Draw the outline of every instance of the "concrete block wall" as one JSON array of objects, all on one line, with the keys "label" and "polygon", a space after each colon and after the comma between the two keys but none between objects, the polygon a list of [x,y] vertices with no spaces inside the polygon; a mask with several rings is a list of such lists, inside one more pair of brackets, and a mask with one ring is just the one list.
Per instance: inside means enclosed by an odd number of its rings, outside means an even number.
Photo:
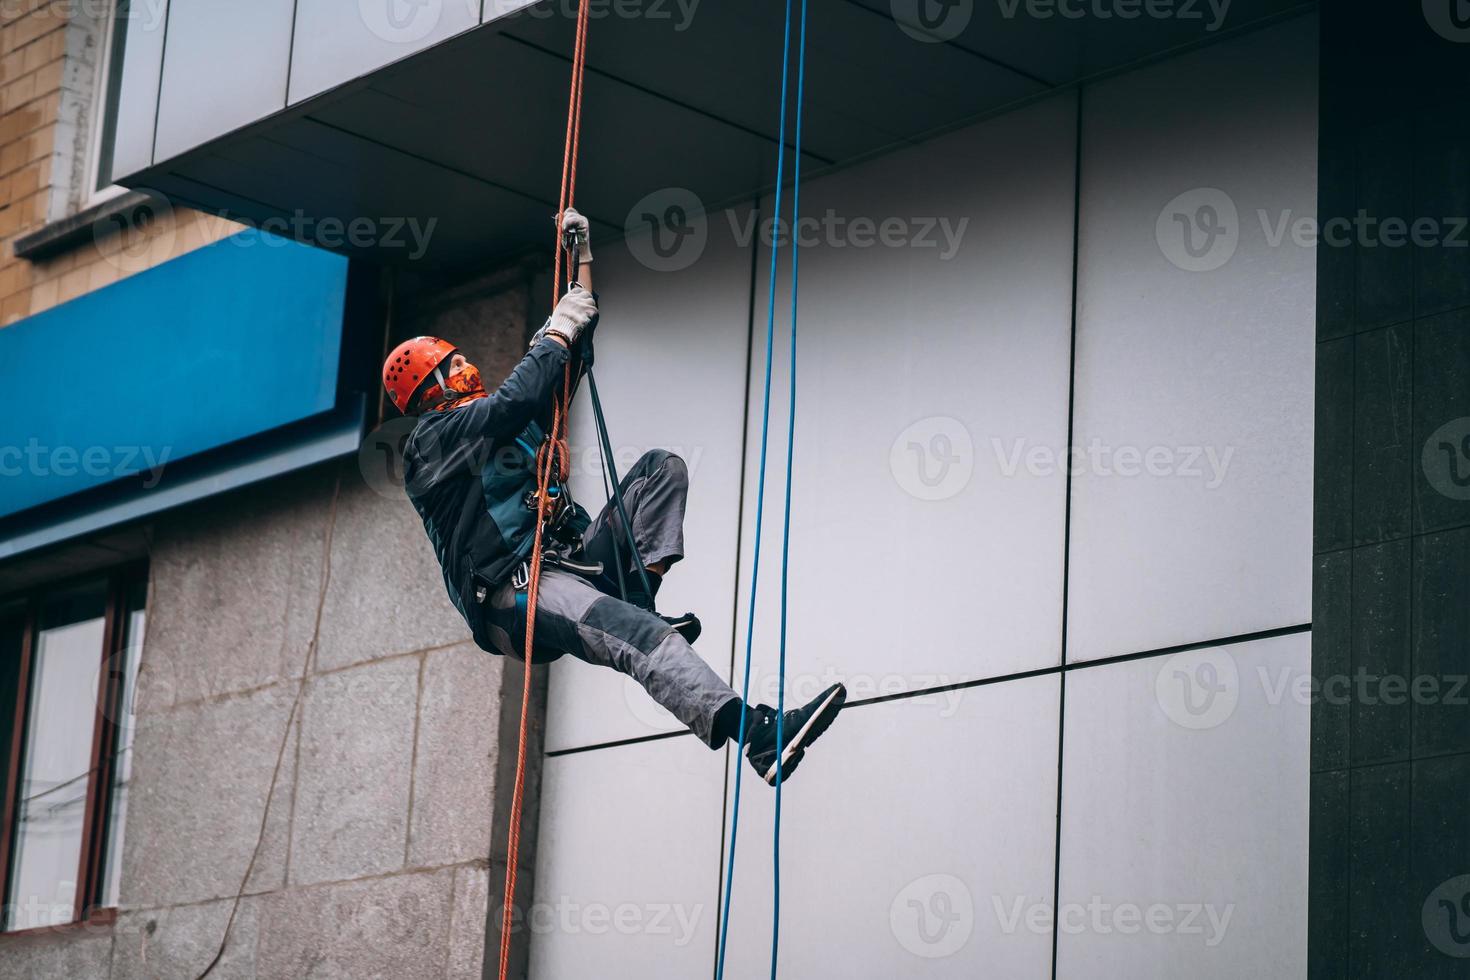
[{"label": "concrete block wall", "polygon": [[[214,977],[479,978],[488,916],[501,885],[509,776],[501,766],[502,744],[513,757],[523,677],[518,665],[479,652],[447,597],[432,550],[409,500],[347,458],[190,506],[157,519],[151,530],[150,580],[119,916],[115,925],[62,930],[0,944],[0,978],[195,978],[229,936]],[[452,336],[494,382],[524,351],[528,290],[518,279],[414,304],[398,312],[406,333],[435,328]],[[533,772],[523,893],[531,888],[537,781]]]}]

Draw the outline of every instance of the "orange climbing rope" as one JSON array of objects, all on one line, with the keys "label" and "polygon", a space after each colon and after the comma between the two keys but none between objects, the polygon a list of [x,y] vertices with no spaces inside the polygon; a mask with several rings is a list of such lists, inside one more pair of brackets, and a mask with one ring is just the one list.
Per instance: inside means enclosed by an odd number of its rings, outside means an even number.
[{"label": "orange climbing rope", "polygon": [[[553,401],[552,428],[537,454],[537,517],[528,570],[522,701],[518,738],[516,770],[510,814],[499,957],[499,980],[508,980],[512,917],[516,887],[524,792],[535,620],[542,562],[543,530],[548,514],[553,467],[559,482],[568,478],[570,464],[566,433],[567,416],[570,408],[573,369],[570,357],[565,370],[562,394]],[[562,216],[574,202],[579,141],[589,4],[588,0],[581,0],[578,7],[560,195],[556,219],[556,244],[554,248],[553,307],[560,298],[562,289],[573,281],[577,273],[569,259],[563,279]]]}]

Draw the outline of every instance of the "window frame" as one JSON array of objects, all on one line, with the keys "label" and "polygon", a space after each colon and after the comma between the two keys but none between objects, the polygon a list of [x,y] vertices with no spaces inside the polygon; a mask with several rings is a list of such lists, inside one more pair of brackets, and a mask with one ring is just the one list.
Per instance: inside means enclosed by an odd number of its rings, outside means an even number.
[{"label": "window frame", "polygon": [[[112,922],[116,919],[117,907],[102,904],[107,868],[107,849],[118,759],[120,700],[126,681],[128,597],[130,587],[147,579],[143,563],[132,564],[81,574],[0,598],[5,603],[16,601],[24,603],[23,628],[14,705],[0,705],[0,722],[12,726],[8,758],[0,760],[4,807],[0,811],[0,907],[9,902],[15,864],[22,771],[26,757],[40,608],[48,595],[101,579],[106,583],[103,636],[98,667],[101,679],[93,709],[92,748],[83,818],[76,894],[71,921],[4,931],[5,917],[0,919],[0,940],[14,936]],[[141,642],[132,643],[141,656]]]},{"label": "window frame", "polygon": [[121,27],[125,29],[124,19],[118,16],[121,1],[111,0],[106,13],[106,22],[100,26],[100,41],[94,80],[85,174],[86,186],[80,196],[82,210],[96,206],[127,192],[127,188],[113,182],[104,187],[98,187],[101,175],[103,135],[107,131],[114,57],[118,42],[116,33]]}]

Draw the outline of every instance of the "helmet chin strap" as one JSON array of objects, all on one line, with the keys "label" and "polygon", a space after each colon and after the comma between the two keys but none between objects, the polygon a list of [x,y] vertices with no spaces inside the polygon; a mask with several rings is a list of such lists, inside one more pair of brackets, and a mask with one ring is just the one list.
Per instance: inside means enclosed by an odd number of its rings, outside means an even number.
[{"label": "helmet chin strap", "polygon": [[436,365],[433,371],[434,376],[437,380],[440,388],[442,398],[445,404],[454,400],[460,394],[452,391],[449,387],[440,365]]}]

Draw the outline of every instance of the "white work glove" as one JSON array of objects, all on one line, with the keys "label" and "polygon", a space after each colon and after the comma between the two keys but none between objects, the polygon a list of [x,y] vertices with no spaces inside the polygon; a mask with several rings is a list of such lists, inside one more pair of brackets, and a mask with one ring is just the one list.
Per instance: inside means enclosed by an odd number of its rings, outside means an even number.
[{"label": "white work glove", "polygon": [[589,291],[579,285],[574,285],[560,300],[548,320],[532,339],[532,346],[547,335],[559,338],[570,348],[574,345],[585,328],[596,319],[598,312],[595,298]]},{"label": "white work glove", "polygon": [[[588,219],[573,208],[569,208],[562,214],[561,227],[564,242],[568,236],[575,236],[577,244],[579,263],[592,263],[592,255],[590,249],[590,225]],[[572,270],[572,275],[576,276],[576,270]]]}]

